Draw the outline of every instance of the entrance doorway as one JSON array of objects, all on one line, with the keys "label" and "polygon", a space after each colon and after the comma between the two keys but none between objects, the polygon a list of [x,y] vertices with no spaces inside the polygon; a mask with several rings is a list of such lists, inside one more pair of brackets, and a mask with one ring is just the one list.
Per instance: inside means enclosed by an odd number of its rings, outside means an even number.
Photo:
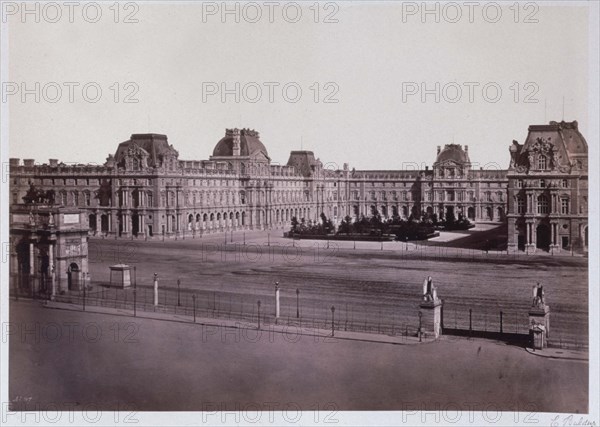
[{"label": "entrance doorway", "polygon": [[138,236],[139,232],[141,231],[139,228],[140,223],[139,216],[140,215],[135,214],[133,215],[132,216],[132,232],[134,236]]},{"label": "entrance doorway", "polygon": [[71,290],[78,290],[79,288],[80,276],[80,271],[79,267],[76,263],[72,263],[69,265],[68,272],[68,289]]},{"label": "entrance doorway", "polygon": [[550,242],[550,227],[544,224],[540,224],[536,230],[536,236],[537,248],[545,250],[549,250]]},{"label": "entrance doorway", "polygon": [[525,235],[521,234],[519,234],[518,237],[518,250],[524,251],[525,249]]},{"label": "entrance doorway", "polygon": [[101,215],[101,229],[102,233],[107,234],[109,231],[109,219],[107,215]]},{"label": "entrance doorway", "polygon": [[475,208],[473,207],[469,207],[467,211],[467,215],[469,220],[475,220]]}]

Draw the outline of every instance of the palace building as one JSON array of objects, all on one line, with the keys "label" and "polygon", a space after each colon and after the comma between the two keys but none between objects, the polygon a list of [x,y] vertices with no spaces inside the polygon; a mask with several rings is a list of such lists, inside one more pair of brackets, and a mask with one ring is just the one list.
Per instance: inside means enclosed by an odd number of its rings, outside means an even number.
[{"label": "palace building", "polygon": [[510,148],[511,159],[508,174],[508,248],[532,251],[538,248],[553,251],[561,249],[575,249],[588,250],[588,151],[587,142],[578,129],[578,123],[552,122],[547,125],[530,126],[527,138],[523,144],[514,141]]},{"label": "palace building", "polygon": [[[322,212],[338,224],[346,215],[355,218],[377,212],[383,217],[420,218],[424,213],[437,214],[441,220],[448,215],[462,215],[476,222],[510,222],[509,244],[516,247],[546,242],[545,237],[535,239],[527,227],[535,227],[540,236],[545,236],[547,224],[553,246],[584,245],[584,240],[575,238],[575,234],[587,233],[587,197],[587,146],[575,123],[552,123],[547,126],[531,126],[526,144],[511,146],[511,167],[507,170],[473,168],[466,145],[450,144],[438,148],[436,159],[431,169],[417,170],[351,170],[346,163],[341,169],[325,167],[312,151],[292,151],[285,167],[273,164],[258,132],[248,129],[227,129],[223,138],[217,143],[209,160],[180,160],[178,152],[163,134],[134,134],[126,141],[119,144],[114,155],[110,155],[102,166],[64,164],[55,159],[37,165],[33,159],[10,159],[10,189],[13,204],[19,204],[33,187],[42,191],[54,190],[56,205],[79,208],[87,217],[90,234],[137,239],[180,237],[234,230],[259,229],[288,229],[292,217],[316,221]],[[560,208],[537,212],[521,211],[523,204],[514,200],[538,198],[542,194],[549,197],[548,203],[560,203]],[[549,139],[552,148],[532,148],[537,137]],[[537,169],[540,149],[548,157],[544,169]],[[567,180],[568,187],[552,192],[556,179]],[[545,187],[533,187],[532,175],[545,181]],[[567,222],[569,229],[569,241],[562,240]],[[567,198],[570,207],[563,209],[567,188],[570,192]],[[532,152],[535,164],[524,166]]]}]

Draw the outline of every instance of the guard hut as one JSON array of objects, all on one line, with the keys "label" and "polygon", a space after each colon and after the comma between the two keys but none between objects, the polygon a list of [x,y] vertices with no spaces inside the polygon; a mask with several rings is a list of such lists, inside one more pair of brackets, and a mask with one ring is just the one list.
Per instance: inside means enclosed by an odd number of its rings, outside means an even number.
[{"label": "guard hut", "polygon": [[532,306],[529,311],[529,332],[531,344],[534,349],[542,349],[546,347],[549,336],[550,324],[550,309],[545,300],[545,295],[543,286],[538,282],[536,286],[533,287],[532,296],[533,297]]},{"label": "guard hut", "polygon": [[127,288],[131,286],[131,269],[130,265],[120,264],[109,266],[110,272],[110,287]]},{"label": "guard hut", "polygon": [[426,337],[433,337],[437,339],[442,333],[442,302],[438,297],[437,292],[437,288],[433,286],[431,277],[429,276],[423,281],[423,291],[422,300],[420,304],[420,316],[419,335]]}]

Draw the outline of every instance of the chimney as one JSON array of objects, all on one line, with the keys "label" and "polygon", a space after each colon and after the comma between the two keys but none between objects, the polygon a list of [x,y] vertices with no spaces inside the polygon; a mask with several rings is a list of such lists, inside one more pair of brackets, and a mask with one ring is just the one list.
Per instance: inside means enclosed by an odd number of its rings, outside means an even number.
[{"label": "chimney", "polygon": [[12,167],[18,167],[20,164],[20,159],[18,158],[10,158],[9,161],[9,166]]},{"label": "chimney", "polygon": [[437,146],[437,154],[439,155],[441,150],[441,146]]},{"label": "chimney", "polygon": [[25,167],[34,167],[35,161],[34,159],[24,159],[23,162]]},{"label": "chimney", "polygon": [[50,167],[54,167],[53,168],[58,166],[58,159],[49,159],[49,163]]},{"label": "chimney", "polygon": [[467,154],[468,152],[468,145],[465,145],[464,148],[464,150]]}]

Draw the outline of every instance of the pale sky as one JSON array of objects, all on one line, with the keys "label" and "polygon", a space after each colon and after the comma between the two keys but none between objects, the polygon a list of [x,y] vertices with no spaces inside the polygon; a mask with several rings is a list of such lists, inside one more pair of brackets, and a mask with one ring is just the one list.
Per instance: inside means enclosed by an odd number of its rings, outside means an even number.
[{"label": "pale sky", "polygon": [[[585,137],[588,124],[588,8],[547,6],[538,1],[539,10],[520,8],[516,24],[513,2],[504,4],[499,22],[492,23],[495,11],[477,7],[470,24],[467,7],[460,3],[462,19],[452,24],[456,10],[441,10],[439,24],[433,15],[404,15],[401,4],[385,2],[337,2],[338,9],[321,5],[317,24],[310,3],[304,3],[299,23],[285,21],[282,2],[275,8],[271,24],[267,6],[256,2],[263,15],[258,23],[246,22],[255,18],[256,9],[240,10],[240,23],[231,15],[222,23],[220,1],[203,7],[206,13],[217,7],[217,15],[204,15],[201,4],[137,3],[136,23],[121,22],[132,9],[121,10],[117,24],[109,3],[103,4],[102,17],[97,23],[85,22],[81,8],[75,10],[73,23],[69,23],[68,10],[63,6],[61,21],[51,24],[56,12],[48,9],[37,24],[32,16],[6,15],[9,30],[8,81],[31,88],[54,82],[64,88],[58,103],[47,102],[56,95],[51,83],[38,104],[30,94],[23,103],[19,93],[11,95],[5,86],[3,92],[10,109],[10,156],[46,162],[51,157],[67,162],[100,163],[133,133],[165,133],[184,160],[207,160],[226,128],[247,127],[258,130],[273,162],[286,163],[291,149],[312,150],[324,162],[364,169],[401,169],[410,163],[432,165],[437,146],[454,142],[468,145],[471,160],[481,166],[494,163],[505,169],[509,162],[508,147],[513,139],[523,142],[529,125],[563,119],[563,96],[565,120],[577,120]],[[231,94],[223,103],[219,94],[203,98],[203,82],[228,85],[254,83],[264,90],[256,103],[249,102],[256,96],[252,84],[237,104]],[[103,91],[98,103],[87,102],[82,95],[81,86],[94,81]],[[420,94],[406,95],[406,88],[434,87],[439,82],[440,103],[431,94],[422,102]],[[297,104],[285,100],[281,88],[288,82],[299,86],[303,91]],[[133,89],[127,83],[136,83],[138,103],[124,103],[122,98]],[[74,103],[70,103],[66,82],[76,82]],[[276,82],[273,102],[269,102],[268,82]],[[457,85],[464,91],[458,102],[451,103]],[[338,103],[321,102],[335,88],[340,89],[332,96]],[[474,84],[474,101],[469,103],[468,83]],[[324,23],[326,15],[332,12],[338,23]],[[497,102],[491,102],[497,86],[503,91]],[[118,103],[113,100],[115,81],[120,89]],[[285,17],[292,21],[296,12],[288,7]],[[488,83],[488,101],[481,91]],[[313,100],[318,86],[320,103]],[[526,95],[538,103],[524,103]],[[539,22],[525,23],[527,15]]]}]

